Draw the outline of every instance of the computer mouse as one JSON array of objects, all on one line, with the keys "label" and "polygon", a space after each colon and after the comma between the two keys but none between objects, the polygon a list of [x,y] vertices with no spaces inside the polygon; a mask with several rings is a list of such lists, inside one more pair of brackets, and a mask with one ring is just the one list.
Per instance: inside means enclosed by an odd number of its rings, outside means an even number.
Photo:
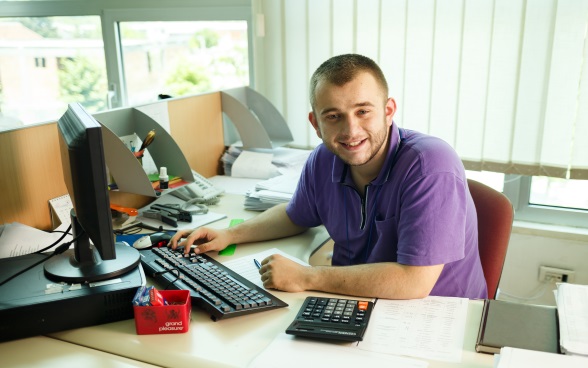
[{"label": "computer mouse", "polygon": [[161,247],[167,245],[172,236],[170,234],[163,232],[158,232],[148,235],[144,236],[138,239],[133,243],[133,247],[137,249],[148,249],[154,247]]}]

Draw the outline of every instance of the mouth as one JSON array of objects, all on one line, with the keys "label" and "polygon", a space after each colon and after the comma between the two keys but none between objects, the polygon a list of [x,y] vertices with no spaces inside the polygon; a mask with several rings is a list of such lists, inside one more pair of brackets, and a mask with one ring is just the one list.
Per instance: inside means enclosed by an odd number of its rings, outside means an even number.
[{"label": "mouth", "polygon": [[358,148],[359,147],[367,140],[364,139],[362,140],[358,140],[350,142],[340,142],[340,144],[344,147],[349,150],[353,150]]}]

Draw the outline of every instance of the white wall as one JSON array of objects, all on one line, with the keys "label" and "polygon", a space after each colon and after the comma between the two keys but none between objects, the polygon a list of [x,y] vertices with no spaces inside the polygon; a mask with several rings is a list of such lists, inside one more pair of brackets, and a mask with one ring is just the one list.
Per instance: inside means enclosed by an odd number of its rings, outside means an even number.
[{"label": "white wall", "polygon": [[575,283],[588,285],[588,233],[574,229],[560,229],[544,230],[545,226],[535,225],[530,228],[525,224],[515,224],[499,287],[500,291],[498,299],[508,300],[526,303],[551,305],[555,305],[555,301],[553,291],[555,287],[554,283],[541,283],[538,279],[540,265],[572,270],[575,271]]}]

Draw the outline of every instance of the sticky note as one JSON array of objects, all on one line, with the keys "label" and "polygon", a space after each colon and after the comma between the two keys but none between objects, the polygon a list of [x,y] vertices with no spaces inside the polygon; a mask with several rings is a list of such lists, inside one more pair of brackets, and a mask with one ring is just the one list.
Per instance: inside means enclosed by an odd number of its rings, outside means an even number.
[{"label": "sticky note", "polygon": [[[237,245],[235,244],[230,244],[224,249],[220,251],[219,250],[219,255],[224,256],[229,256],[234,254]],[[231,227],[243,222],[245,221],[242,219],[232,219],[230,222],[229,227]]]}]

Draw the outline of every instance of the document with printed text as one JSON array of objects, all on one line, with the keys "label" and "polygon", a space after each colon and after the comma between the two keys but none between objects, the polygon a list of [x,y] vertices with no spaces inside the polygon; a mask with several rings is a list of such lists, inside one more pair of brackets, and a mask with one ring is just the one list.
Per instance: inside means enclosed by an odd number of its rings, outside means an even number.
[{"label": "document with printed text", "polygon": [[408,300],[388,300],[378,299],[370,319],[369,325],[363,340],[356,347],[360,349],[375,352],[416,357],[434,360],[453,362],[460,362],[463,346],[468,304],[468,299],[462,298],[440,297],[430,296],[424,299]]}]

